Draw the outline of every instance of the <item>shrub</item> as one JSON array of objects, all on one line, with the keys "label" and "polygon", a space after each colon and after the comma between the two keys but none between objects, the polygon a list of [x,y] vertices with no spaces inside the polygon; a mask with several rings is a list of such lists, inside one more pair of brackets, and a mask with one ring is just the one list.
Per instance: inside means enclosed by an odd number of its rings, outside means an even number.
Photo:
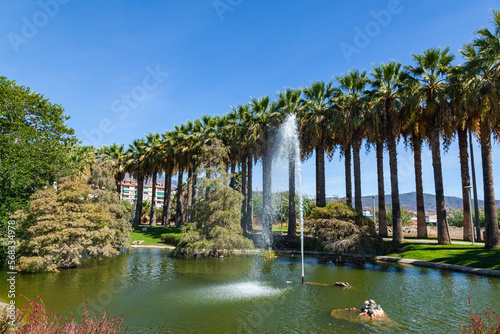
[{"label": "shrub", "polygon": [[175,246],[179,243],[181,234],[179,233],[167,233],[165,234],[161,234],[160,239],[161,237],[161,242],[165,243],[166,244]]},{"label": "shrub", "polygon": [[[406,207],[402,207],[401,210],[401,214],[402,226],[406,226],[410,225],[413,214],[410,209]],[[386,208],[386,221],[390,224],[392,224],[392,209],[393,208],[390,207]],[[378,215],[378,210],[377,213]]]},{"label": "shrub", "polygon": [[[104,309],[100,315],[96,313],[94,318],[88,313],[87,302],[83,302],[83,317],[81,323],[78,323],[73,316],[62,322],[60,316],[55,315],[52,308],[48,309],[42,299],[38,295],[38,301],[31,300],[25,297],[28,301],[26,307],[17,311],[17,316],[13,326],[10,319],[4,315],[0,315],[0,333],[7,333],[48,334],[71,334],[88,333],[111,334],[119,334],[123,325],[123,316],[111,318]],[[128,331],[125,327],[124,334]]]},{"label": "shrub", "polygon": [[365,217],[343,202],[329,202],[325,208],[314,208],[305,221],[306,225],[314,231],[315,238],[320,242],[320,246],[318,250],[335,252],[374,253],[385,252],[385,247],[382,239],[377,235],[373,221]]}]

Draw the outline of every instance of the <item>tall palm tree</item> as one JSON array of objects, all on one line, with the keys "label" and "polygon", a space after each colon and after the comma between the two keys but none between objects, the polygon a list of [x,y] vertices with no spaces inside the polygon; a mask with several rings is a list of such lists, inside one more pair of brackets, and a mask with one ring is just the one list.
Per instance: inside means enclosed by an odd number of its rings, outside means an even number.
[{"label": "tall palm tree", "polygon": [[458,138],[460,167],[461,173],[462,188],[463,208],[463,239],[467,241],[472,240],[471,213],[469,190],[467,189],[470,185],[468,146],[467,132],[470,127],[470,117],[468,117],[468,105],[467,97],[471,95],[467,88],[464,69],[462,66],[457,66],[452,71],[449,76],[450,83],[447,91],[450,98],[449,101],[450,112],[452,116],[453,123],[445,130],[445,134],[450,140],[456,134]]},{"label": "tall palm tree", "polygon": [[408,81],[403,95],[402,124],[402,134],[405,139],[405,144],[412,149],[414,157],[415,180],[416,190],[417,227],[417,237],[423,239],[428,238],[427,227],[425,219],[425,209],[422,174],[422,144],[426,137],[426,124],[423,115],[424,107],[420,104],[417,92],[420,88],[420,82],[413,80]]},{"label": "tall palm tree", "polygon": [[137,192],[136,209],[133,224],[133,226],[139,226],[141,222],[142,214],[143,193],[144,181],[146,174],[146,170],[144,162],[144,158],[146,151],[146,142],[142,139],[137,139],[132,142],[127,151],[126,171],[132,175],[137,181]]},{"label": "tall palm tree", "polygon": [[417,92],[420,102],[424,107],[424,116],[427,120],[428,128],[427,127],[429,143],[431,147],[436,197],[438,240],[438,244],[451,244],[446,214],[441,161],[440,141],[440,137],[443,125],[446,119],[446,106],[448,97],[445,90],[447,83],[447,75],[451,69],[451,64],[455,57],[453,54],[449,54],[449,49],[448,47],[443,50],[439,48],[431,48],[425,51],[421,54],[413,54],[412,56],[417,65],[407,67],[416,80],[420,80],[421,86]]},{"label": "tall palm tree", "polygon": [[161,157],[161,168],[165,174],[165,185],[164,200],[163,209],[162,224],[167,227],[170,223],[171,211],[171,199],[172,177],[176,170],[175,155],[175,145],[174,138],[172,132],[166,132],[162,135],[160,147]]},{"label": "tall palm tree", "polygon": [[[252,98],[250,105],[256,116],[256,120],[259,126],[259,132],[258,143],[262,157],[263,173],[263,203],[262,230],[264,235],[271,235],[272,229],[272,209],[271,205],[272,197],[272,153],[273,137],[276,130],[276,124],[279,118],[279,113],[276,109],[274,104],[270,100],[269,96],[265,96],[261,98]],[[264,240],[264,243],[269,242],[269,240]]]},{"label": "tall palm tree", "polygon": [[466,66],[468,69],[470,83],[473,88],[474,95],[478,96],[482,103],[474,109],[475,116],[479,121],[479,127],[483,173],[484,202],[485,218],[485,248],[500,248],[500,235],[497,221],[494,191],[492,158],[491,147],[491,135],[493,130],[497,136],[499,134],[498,125],[500,122],[500,108],[499,104],[500,96],[499,92],[500,84],[500,11],[493,10],[493,20],[494,28],[492,32],[488,28],[484,28],[477,31],[477,36],[473,43],[476,53],[475,57],[468,59]]},{"label": "tall palm tree", "polygon": [[[297,219],[296,214],[295,185],[295,175],[296,155],[293,148],[289,148],[289,187],[288,192],[289,196],[288,203],[288,237],[295,237],[297,232],[296,223]],[[286,89],[284,92],[278,92],[277,108],[282,112],[285,117],[292,114],[297,114],[302,108],[304,103],[301,97],[301,90]]]},{"label": "tall palm tree", "polygon": [[145,160],[146,168],[149,174],[152,175],[152,189],[150,219],[150,226],[156,226],[156,203],[157,181],[157,177],[160,170],[161,158],[161,138],[160,134],[156,133],[151,133],[146,135],[146,149]]},{"label": "tall palm tree", "polygon": [[328,124],[331,117],[330,103],[333,94],[335,90],[332,86],[332,82],[317,81],[312,83],[311,87],[306,87],[302,89],[305,96],[303,104],[304,108],[301,114],[301,124],[303,140],[303,145],[305,153],[311,153],[315,150],[316,166],[316,203],[318,207],[322,207],[326,206],[325,171],[325,150],[332,146],[330,141],[331,137],[328,131]]},{"label": "tall palm tree", "polygon": [[360,213],[362,209],[361,176],[360,151],[364,134],[366,130],[363,126],[363,119],[366,106],[366,100],[364,96],[365,88],[368,82],[368,78],[365,71],[351,70],[347,75],[337,76],[336,79],[340,86],[341,93],[337,99],[339,107],[344,117],[344,126],[339,130],[343,132],[344,142],[344,147],[348,147],[352,145],[355,193],[355,207]]},{"label": "tall palm tree", "polygon": [[370,83],[373,88],[371,95],[374,112],[378,114],[381,122],[381,131],[387,143],[389,153],[391,181],[392,215],[393,237],[393,242],[400,245],[404,240],[402,225],[399,194],[397,158],[396,144],[401,130],[401,119],[400,115],[402,107],[404,88],[405,83],[409,78],[407,72],[403,70],[400,62],[390,61],[392,62],[373,66],[372,79]]},{"label": "tall palm tree", "polygon": [[112,145],[103,147],[102,152],[104,156],[112,161],[115,168],[114,176],[116,183],[116,191],[121,198],[121,184],[124,179],[126,174],[125,169],[125,165],[124,165],[126,157],[126,153],[124,145],[120,145],[113,143]]}]

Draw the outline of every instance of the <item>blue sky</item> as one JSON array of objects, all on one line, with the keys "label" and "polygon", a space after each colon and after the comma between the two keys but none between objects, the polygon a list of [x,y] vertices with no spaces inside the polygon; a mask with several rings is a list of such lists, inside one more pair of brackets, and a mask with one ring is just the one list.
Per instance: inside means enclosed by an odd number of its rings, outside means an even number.
[{"label": "blue sky", "polygon": [[[14,1],[0,0],[0,74],[43,94],[53,102],[61,104],[71,116],[70,125],[84,143],[98,146],[115,142],[126,145],[149,132],[163,132],[190,119],[200,118],[202,114],[227,114],[231,105],[246,104],[252,96],[275,95],[276,91],[289,87],[296,88],[309,85],[316,80],[329,80],[354,68],[370,70],[373,64],[395,59],[407,64],[412,64],[411,54],[421,52],[430,47],[450,47],[456,54],[464,43],[472,40],[474,31],[490,24],[492,8],[500,8],[500,1],[468,1],[464,0],[420,1],[401,0],[367,1],[224,0],[172,1],[88,1],[66,0]],[[445,195],[461,196],[458,149],[455,141],[442,157]],[[327,196],[344,196],[344,165],[337,153],[326,166]],[[414,191],[413,157],[400,142],[399,149],[400,193]],[[365,196],[377,193],[374,151],[362,155],[362,191]],[[428,148],[423,151],[424,192],[434,193],[433,174]],[[315,192],[313,156],[304,166],[304,191],[312,196]],[[500,148],[495,142],[493,151],[496,198],[500,195]],[[479,144],[474,143],[478,181],[482,182]],[[262,189],[261,174],[257,166],[254,177],[256,189]],[[386,154],[385,184],[386,192],[390,191],[388,159]]]}]

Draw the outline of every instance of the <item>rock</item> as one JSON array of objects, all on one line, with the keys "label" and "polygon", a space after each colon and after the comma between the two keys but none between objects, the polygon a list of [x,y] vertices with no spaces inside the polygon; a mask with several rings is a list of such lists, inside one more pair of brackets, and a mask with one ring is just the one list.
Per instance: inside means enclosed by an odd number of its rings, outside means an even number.
[{"label": "rock", "polygon": [[351,288],[351,285],[349,283],[345,282],[337,282],[333,284],[335,285],[333,286],[338,286],[346,288]]},{"label": "rock", "polygon": [[371,299],[364,302],[361,310],[354,308],[339,309],[331,311],[331,316],[340,319],[347,320],[352,322],[367,321],[379,321],[385,323],[390,323],[391,321],[386,315],[381,306]]},{"label": "rock", "polygon": [[362,307],[361,312],[357,317],[364,318],[382,320],[383,318],[383,320],[387,319],[385,313],[379,304],[378,304],[373,300],[371,299],[364,302]]}]

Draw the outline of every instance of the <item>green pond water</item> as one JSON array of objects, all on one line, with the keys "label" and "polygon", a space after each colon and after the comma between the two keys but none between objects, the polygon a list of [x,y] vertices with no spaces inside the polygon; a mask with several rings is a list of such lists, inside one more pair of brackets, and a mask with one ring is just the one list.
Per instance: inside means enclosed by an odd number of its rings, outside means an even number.
[{"label": "green pond water", "polygon": [[[329,263],[327,259],[305,258],[306,281],[329,284],[339,281],[349,282],[353,288],[347,289],[331,286],[300,284],[300,257],[280,257],[270,260],[262,260],[256,256],[238,256],[231,258],[184,260],[169,258],[164,250],[157,249],[133,249],[130,253],[106,260],[94,267],[63,271],[59,273],[17,274],[17,292],[35,298],[39,295],[60,314],[67,316],[72,312],[81,317],[82,291],[89,304],[89,309],[101,310],[103,305],[111,315],[124,315],[125,323],[129,328],[129,333],[457,333],[459,324],[467,322],[468,298],[472,299],[472,306],[480,311],[489,307],[500,312],[500,279],[422,268],[385,264],[373,264],[338,266]],[[333,318],[330,314],[333,309],[359,307],[369,297],[379,303],[393,322],[388,324],[354,322]],[[0,300],[7,300],[8,283],[3,278],[0,283]],[[21,308],[27,301],[19,297],[16,305]]]}]

